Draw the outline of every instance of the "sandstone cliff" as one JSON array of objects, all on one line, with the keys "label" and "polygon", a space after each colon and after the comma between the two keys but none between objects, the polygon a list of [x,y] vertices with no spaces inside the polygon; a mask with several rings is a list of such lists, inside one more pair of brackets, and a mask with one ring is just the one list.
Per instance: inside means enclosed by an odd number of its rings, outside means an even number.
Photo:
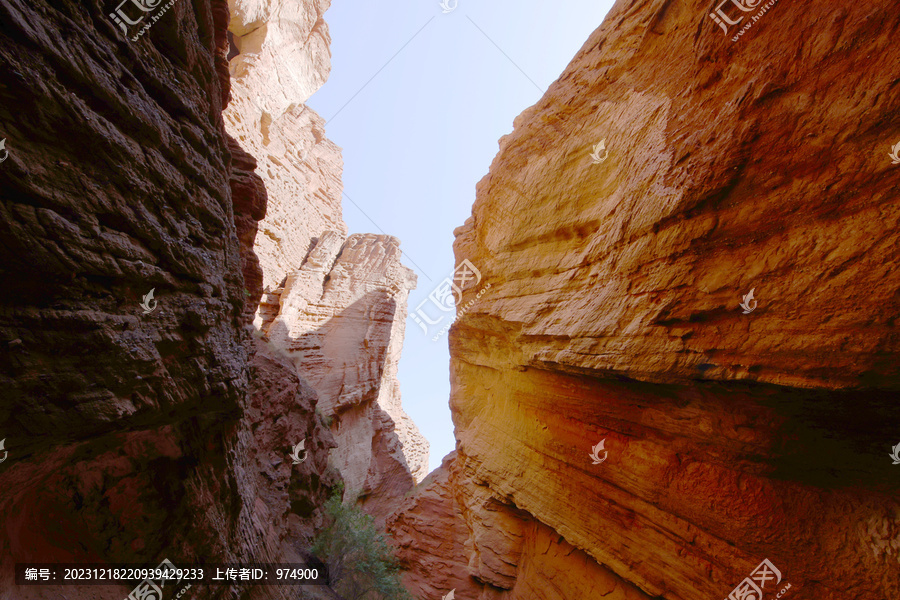
[{"label": "sandstone cliff", "polygon": [[[456,587],[457,598],[660,598],[679,600],[726,597],[766,558],[780,570],[781,582],[768,581],[764,598],[797,598],[885,600],[900,597],[900,508],[897,472],[887,455],[897,442],[900,338],[897,334],[900,170],[887,155],[900,136],[895,70],[900,14],[890,2],[858,3],[843,0],[826,6],[778,2],[735,42],[713,21],[706,2],[619,2],[540,102],[519,117],[478,189],[471,217],[456,233],[456,260],[472,260],[492,287],[451,329],[451,402],[458,450],[389,523],[419,598],[437,598]],[[759,305],[747,315],[737,306],[752,288]],[[588,453],[604,439],[607,460],[594,465]],[[598,163],[589,154],[602,138],[609,153]]]},{"label": "sandstone cliff", "polygon": [[341,214],[341,150],[325,137],[323,119],[303,103],[325,81],[330,67],[329,36],[322,16],[330,3],[260,2],[233,0],[230,30],[233,41],[230,64],[233,100],[225,113],[227,129],[255,159],[268,195],[268,211],[260,222],[253,249],[261,265],[264,294],[254,323],[270,343],[293,361],[299,374],[319,393],[321,411],[329,421],[338,446],[331,455],[350,492],[361,494],[360,504],[381,522],[397,503],[427,473],[428,443],[401,407],[397,368],[404,334],[407,296],[415,284],[415,275],[400,263],[399,240],[385,235],[348,235]]},{"label": "sandstone cliff", "polygon": [[279,351],[293,359],[299,374],[315,388],[320,396],[319,408],[331,424],[339,447],[331,453],[332,460],[341,472],[348,490],[361,494],[361,505],[381,521],[427,472],[427,443],[401,408],[396,372],[403,340],[408,292],[415,287],[415,275],[400,263],[399,241],[389,236],[369,234],[344,237],[334,232],[326,232],[317,242],[303,266],[289,275],[284,285],[266,296],[260,313],[267,315],[260,324],[266,336]]},{"label": "sandstone cliff", "polygon": [[[222,113],[228,99],[228,5],[222,0],[176,3],[137,38],[138,26],[124,31],[98,5],[38,1],[0,4],[0,115],[8,156],[0,165],[0,434],[9,453],[0,465],[0,506],[4,535],[0,536],[0,598],[123,598],[130,590],[121,586],[13,587],[14,562],[100,562],[158,564],[164,557],[179,565],[203,562],[299,561],[319,520],[317,511],[338,476],[327,464],[334,438],[315,413],[317,396],[288,363],[253,341],[248,298],[262,295],[262,272],[251,248],[257,221],[265,215],[266,193],[254,161],[225,132]],[[191,599],[319,597],[311,588],[256,587],[250,591],[220,586],[191,590]],[[304,464],[292,466],[287,454],[304,437],[309,454]]]},{"label": "sandstone cliff", "polygon": [[340,149],[325,136],[323,119],[303,103],[325,82],[330,70],[330,39],[323,15],[330,1],[295,2],[247,0],[231,0],[230,37],[232,41],[229,64],[233,98],[225,113],[226,129],[258,163],[257,171],[265,185],[268,196],[268,210],[260,221],[254,249],[262,265],[264,287],[270,290],[278,287],[289,271],[299,268],[312,247],[313,239],[325,231],[332,230],[346,234],[347,229],[341,215],[342,165]]}]

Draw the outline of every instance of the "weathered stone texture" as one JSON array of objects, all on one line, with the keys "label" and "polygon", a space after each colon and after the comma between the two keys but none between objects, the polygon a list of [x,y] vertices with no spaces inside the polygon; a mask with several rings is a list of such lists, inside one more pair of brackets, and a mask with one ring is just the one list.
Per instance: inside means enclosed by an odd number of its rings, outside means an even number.
[{"label": "weathered stone texture", "polygon": [[278,0],[269,3],[233,1],[230,30],[235,41],[230,65],[234,99],[225,114],[227,130],[255,157],[268,194],[268,211],[260,223],[254,249],[262,270],[263,297],[254,322],[275,346],[292,358],[300,375],[308,380],[319,394],[322,412],[330,417],[339,446],[332,454],[350,490],[364,494],[362,505],[381,521],[397,498],[402,496],[427,473],[428,444],[400,406],[400,391],[396,376],[404,332],[408,291],[416,284],[414,275],[399,263],[399,242],[387,236],[355,235],[349,238],[341,214],[341,150],[325,137],[324,120],[302,103],[325,81],[330,68],[329,33],[321,17],[331,2],[315,2],[300,6]]},{"label": "weathered stone texture", "polygon": [[551,600],[586,597],[601,597],[622,600],[648,600],[648,596],[567,542],[560,534],[536,520],[529,514],[497,499],[489,487],[471,478],[463,480],[465,457],[453,452],[445,458],[440,468],[431,473],[399,511],[388,518],[388,529],[405,569],[405,583],[415,598],[438,598],[455,589],[458,598],[539,598]]},{"label": "weathered stone texture", "polygon": [[[122,587],[13,587],[12,568],[16,561],[82,561],[157,564],[166,556],[177,565],[206,562],[275,562],[299,557],[318,519],[313,508],[322,504],[336,478],[326,459],[334,438],[315,416],[315,393],[299,380],[293,368],[252,344],[247,284],[261,294],[261,276],[252,256],[253,231],[265,210],[265,193],[250,157],[227,139],[221,115],[229,90],[226,58],[228,11],[225,1],[176,2],[142,37],[132,43],[97,4],[40,1],[0,4],[0,120],[9,156],[0,166],[0,430],[9,454],[0,467],[0,513],[6,535],[0,536],[0,598],[123,598],[129,590]],[[298,598],[298,588],[256,588],[248,595],[235,588],[192,589],[190,598]],[[306,437],[311,458],[293,469],[284,462],[291,446]],[[139,302],[155,288],[155,309],[145,315]],[[299,590],[300,597],[313,597],[313,590]]]},{"label": "weathered stone texture", "polygon": [[319,408],[326,417],[334,419],[332,427],[338,446],[331,454],[349,490],[363,494],[362,505],[381,521],[400,498],[427,474],[428,444],[401,408],[397,369],[405,326],[407,296],[417,280],[412,271],[401,264],[398,239],[388,236],[358,233],[346,238],[335,232],[324,232],[302,266],[287,276],[285,286],[265,295],[257,323],[270,342],[293,360],[299,374],[319,392]]},{"label": "weathered stone texture", "polygon": [[342,161],[340,149],[325,137],[324,120],[303,103],[326,80],[330,70],[330,37],[322,16],[331,2],[232,2],[231,34],[234,42],[231,61],[232,101],[225,113],[226,129],[258,163],[257,172],[265,184],[268,196],[268,211],[260,221],[254,247],[263,271],[263,286],[270,291],[280,286],[287,273],[300,267],[312,246],[313,240],[326,230],[348,233],[342,218]]},{"label": "weathered stone texture", "polygon": [[[457,232],[456,257],[472,261],[492,287],[451,329],[451,404],[458,444],[443,496],[454,498],[461,523],[435,523],[452,509],[420,501],[393,518],[401,544],[428,522],[426,532],[445,531],[453,543],[436,550],[444,564],[465,564],[482,598],[570,598],[598,569],[615,575],[653,597],[680,600],[725,597],[767,557],[792,587],[783,597],[882,600],[900,596],[900,506],[896,473],[887,455],[900,428],[896,402],[900,391],[898,261],[900,257],[900,169],[887,157],[896,136],[896,67],[900,49],[889,41],[900,26],[900,16],[892,2],[823,4],[778,3],[735,43],[724,37],[705,2],[618,3],[545,96],[519,117],[478,189],[472,216]],[[536,543],[538,563],[529,563],[519,537],[552,532],[578,551],[570,555]],[[432,598],[419,550],[404,546],[410,584]],[[560,595],[537,593],[552,565],[566,565]],[[594,466],[588,455],[592,446],[605,438],[609,459]],[[754,287],[759,307],[745,316],[737,304]],[[597,165],[589,158],[594,144],[605,138],[609,157]],[[624,586],[610,598],[630,597]]]},{"label": "weathered stone texture", "polygon": [[229,26],[235,48],[239,55],[231,58],[230,65],[235,85],[253,92],[253,102],[263,112],[274,118],[281,116],[291,107],[304,102],[327,80],[330,69],[330,37],[323,16],[332,0],[289,1],[285,0],[229,0],[231,19]]}]

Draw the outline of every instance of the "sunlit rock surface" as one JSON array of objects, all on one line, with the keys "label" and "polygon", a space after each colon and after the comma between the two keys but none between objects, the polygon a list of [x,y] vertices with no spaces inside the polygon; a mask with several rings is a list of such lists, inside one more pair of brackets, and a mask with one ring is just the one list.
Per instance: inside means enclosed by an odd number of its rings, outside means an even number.
[{"label": "sunlit rock surface", "polygon": [[231,58],[230,66],[236,85],[244,86],[254,94],[253,102],[263,112],[274,118],[281,117],[290,107],[304,102],[327,80],[330,69],[330,37],[323,16],[332,0],[229,0],[231,19],[229,25],[234,48],[240,55]]},{"label": "sunlit rock surface", "polygon": [[226,129],[257,162],[256,172],[264,182],[268,198],[268,211],[260,221],[254,247],[263,271],[263,287],[271,290],[279,287],[288,272],[299,267],[312,247],[313,239],[326,230],[348,233],[341,209],[343,163],[340,148],[325,137],[324,120],[304,103],[326,80],[330,70],[330,37],[322,16],[330,3],[326,1],[289,2],[273,0],[269,2],[244,2],[232,0],[230,67],[233,99],[225,112]]},{"label": "sunlit rock surface", "polygon": [[417,276],[400,262],[399,240],[388,235],[356,234],[346,238],[335,232],[324,232],[302,267],[288,275],[284,287],[264,296],[260,311],[262,331],[276,348],[293,360],[299,373],[318,391],[320,411],[330,420],[338,446],[332,453],[332,459],[341,472],[349,491],[363,494],[363,506],[380,520],[393,510],[406,493],[427,474],[428,444],[401,406],[397,370],[405,327],[406,306],[409,290],[414,288]]},{"label": "sunlit rock surface", "polygon": [[[457,597],[579,599],[599,571],[619,584],[603,598],[724,599],[766,558],[781,571],[781,582],[767,581],[763,597],[799,598],[884,600],[900,596],[900,478],[887,454],[900,441],[897,266],[900,170],[887,155],[897,140],[895,90],[900,16],[892,2],[838,2],[819,7],[779,2],[734,43],[709,17],[707,3],[619,3],[541,100],[519,117],[478,189],[472,216],[456,233],[456,260],[469,259],[493,286],[451,329],[451,402],[458,452],[390,523],[418,598],[434,598],[457,586]],[[607,459],[594,465],[588,453],[604,439]],[[748,315],[738,306],[752,288],[755,298]],[[591,159],[592,148],[603,139],[609,154]]]},{"label": "sunlit rock surface", "polygon": [[274,347],[292,359],[298,371],[318,392],[321,412],[329,418],[339,447],[332,451],[332,460],[342,473],[349,491],[362,494],[361,504],[380,521],[427,471],[428,443],[401,407],[397,369],[404,333],[408,291],[415,286],[415,275],[400,263],[399,240],[385,235],[354,235],[347,238],[347,228],[341,217],[341,150],[325,137],[323,119],[302,103],[326,80],[330,68],[329,35],[322,17],[330,2],[290,3],[292,2],[232,2],[232,101],[225,114],[227,129],[254,158],[268,196],[266,213],[258,225],[254,248],[262,273],[263,294],[255,323]]}]

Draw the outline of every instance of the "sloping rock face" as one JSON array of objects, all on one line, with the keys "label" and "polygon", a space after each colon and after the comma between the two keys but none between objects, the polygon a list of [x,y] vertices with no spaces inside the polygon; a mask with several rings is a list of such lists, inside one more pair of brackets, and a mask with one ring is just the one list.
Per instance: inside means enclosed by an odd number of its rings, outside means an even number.
[{"label": "sloping rock face", "polygon": [[[900,19],[893,3],[761,4],[725,35],[704,2],[619,2],[542,100],[519,117],[478,189],[472,216],[456,233],[456,260],[472,260],[492,287],[451,329],[451,401],[459,452],[390,524],[420,599],[457,587],[457,598],[580,598],[598,571],[625,582],[603,598],[727,599],[766,558],[781,574],[763,582],[763,597],[884,600],[900,597],[900,478],[888,455],[900,438],[897,316],[900,312],[897,277],[900,168],[887,155],[898,139],[895,67],[900,51],[891,41]],[[457,570],[431,582],[435,561]],[[755,298],[747,315],[738,305],[752,288]],[[433,541],[425,550],[412,542],[418,535]],[[599,465],[588,454],[602,440]],[[602,139],[608,151],[590,155]],[[731,21],[742,12],[725,7]],[[469,581],[458,581],[462,564]]]},{"label": "sloping rock face", "polygon": [[412,271],[400,263],[399,240],[390,236],[357,233],[346,238],[335,232],[324,232],[303,265],[287,277],[284,287],[265,295],[260,312],[262,331],[275,347],[293,360],[298,372],[319,392],[319,408],[331,425],[338,447],[330,456],[344,478],[348,490],[360,494],[361,505],[380,521],[394,510],[405,494],[428,473],[428,444],[401,407],[397,370],[405,327],[407,298],[417,279]]},{"label": "sloping rock face", "polygon": [[408,570],[405,577],[408,584],[407,589],[417,598],[441,598],[451,589],[457,590],[460,598],[478,597],[480,589],[470,578],[467,569],[468,554],[466,545],[468,530],[454,499],[449,481],[450,466],[456,457],[456,453],[452,452],[443,460],[440,468],[434,470],[419,485],[409,501],[403,503],[403,509],[392,515],[387,521],[388,531]]},{"label": "sloping rock face", "polygon": [[231,0],[232,17],[230,23],[232,100],[225,113],[226,129],[258,163],[257,172],[264,182],[268,197],[268,211],[259,224],[259,234],[255,239],[255,252],[261,263],[264,288],[271,291],[280,286],[288,272],[298,268],[312,248],[314,238],[329,230],[347,234],[347,228],[342,218],[342,160],[339,147],[325,137],[324,120],[303,103],[327,80],[330,69],[330,35],[322,17],[331,1],[294,2],[247,0]]},{"label": "sloping rock face", "polygon": [[257,171],[266,185],[268,211],[259,223],[254,248],[261,269],[264,294],[254,322],[268,341],[294,363],[299,374],[312,385],[320,397],[320,410],[330,421],[339,447],[331,454],[350,491],[361,494],[360,504],[380,522],[427,472],[428,444],[401,406],[397,369],[404,333],[408,291],[415,286],[415,275],[400,263],[399,240],[385,235],[348,235],[341,214],[341,150],[325,137],[323,119],[302,103],[326,80],[330,68],[329,37],[322,15],[331,3],[257,2],[232,0],[231,38],[232,101],[225,113],[227,129],[258,162]]},{"label": "sloping rock face", "polygon": [[[122,30],[99,4],[36,1],[23,4],[0,3],[0,112],[8,156],[0,165],[0,345],[0,435],[8,452],[0,466],[0,513],[6,535],[0,537],[0,598],[123,598],[130,590],[116,586],[14,587],[12,573],[14,562],[128,562],[158,565],[164,557],[179,565],[203,562],[299,561],[317,522],[316,510],[336,480],[326,454],[335,441],[315,414],[316,395],[290,365],[253,342],[246,300],[262,293],[262,275],[252,251],[252,232],[265,210],[265,192],[251,156],[242,154],[225,132],[221,115],[228,97],[227,43],[228,6],[222,1],[177,2],[157,19]],[[191,589],[190,598],[314,598],[311,589],[258,587],[248,591],[219,586]],[[286,458],[291,447],[305,437],[309,458],[297,467]]]}]

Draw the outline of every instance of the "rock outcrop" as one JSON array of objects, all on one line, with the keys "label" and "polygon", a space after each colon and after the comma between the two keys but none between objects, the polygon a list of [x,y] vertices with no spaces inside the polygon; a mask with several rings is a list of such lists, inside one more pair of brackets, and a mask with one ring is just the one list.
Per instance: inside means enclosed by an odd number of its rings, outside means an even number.
[{"label": "rock outcrop", "polygon": [[[887,156],[898,137],[895,66],[900,50],[892,40],[900,15],[890,2],[856,3],[843,0],[821,8],[783,2],[745,14],[749,27],[734,43],[710,17],[706,2],[618,4],[539,103],[522,114],[478,188],[472,216],[456,233],[456,260],[469,259],[492,286],[451,329],[451,405],[458,443],[456,453],[389,523],[419,598],[436,598],[456,586],[458,598],[645,598],[725,598],[767,558],[780,572],[780,581],[766,580],[763,597],[883,600],[900,597],[900,484],[887,453],[897,440],[900,342],[895,322],[900,310],[896,268],[900,258],[900,168]],[[599,465],[589,457],[591,447],[606,440]],[[608,153],[592,160],[593,147],[604,138]],[[737,305],[755,289],[747,314]]]},{"label": "rock outcrop", "polygon": [[316,238],[325,231],[336,231],[346,235],[348,229],[342,218],[342,161],[339,147],[325,137],[324,120],[304,103],[326,80],[330,70],[330,36],[322,17],[330,1],[300,2],[231,0],[232,14],[230,25],[232,101],[225,112],[226,129],[257,162],[257,172],[264,183],[268,196],[268,210],[259,223],[259,234],[255,239],[255,253],[261,262],[263,287],[271,291],[279,287],[288,273],[302,265]]},{"label": "rock outcrop", "polygon": [[[221,0],[176,3],[153,21],[154,12],[132,28],[118,25],[99,5],[38,0],[24,4],[0,2],[0,121],[8,155],[0,165],[0,429],[6,452],[0,465],[0,507],[5,535],[0,536],[0,598],[124,598],[130,589],[118,586],[15,587],[11,576],[14,562],[85,562],[158,564],[166,557],[177,565],[217,562],[272,562],[302,560],[318,518],[317,512],[338,477],[327,461],[335,440],[315,413],[316,396],[290,365],[253,341],[249,304],[262,293],[262,273],[252,251],[253,231],[265,212],[266,195],[253,161],[225,133],[222,115],[229,93],[227,59],[228,4]],[[309,588],[215,586],[191,591],[190,598],[313,598],[318,592]],[[305,437],[309,458],[299,466],[290,465],[289,449]]]},{"label": "rock outcrop", "polygon": [[400,263],[399,240],[386,235],[356,234],[346,238],[335,232],[326,232],[317,241],[302,267],[289,274],[283,287],[265,295],[260,311],[260,328],[274,347],[293,360],[299,374],[318,391],[320,410],[330,422],[339,447],[332,452],[332,459],[341,473],[349,491],[360,494],[361,505],[380,521],[394,510],[407,492],[427,474],[428,444],[401,407],[397,371],[405,326],[407,297],[417,280],[412,271]]},{"label": "rock outcrop", "polygon": [[326,78],[330,67],[329,35],[321,16],[331,3],[252,2],[232,1],[232,101],[225,113],[226,128],[255,159],[268,196],[268,210],[260,222],[253,249],[262,270],[263,297],[254,322],[270,343],[294,363],[298,373],[315,388],[320,400],[320,411],[328,418],[338,445],[331,457],[345,480],[348,491],[361,494],[360,504],[380,522],[427,472],[428,444],[401,407],[397,368],[404,334],[408,291],[415,286],[415,275],[400,263],[399,241],[384,235],[350,235],[341,217],[341,150],[325,137],[323,120],[304,103]]}]

